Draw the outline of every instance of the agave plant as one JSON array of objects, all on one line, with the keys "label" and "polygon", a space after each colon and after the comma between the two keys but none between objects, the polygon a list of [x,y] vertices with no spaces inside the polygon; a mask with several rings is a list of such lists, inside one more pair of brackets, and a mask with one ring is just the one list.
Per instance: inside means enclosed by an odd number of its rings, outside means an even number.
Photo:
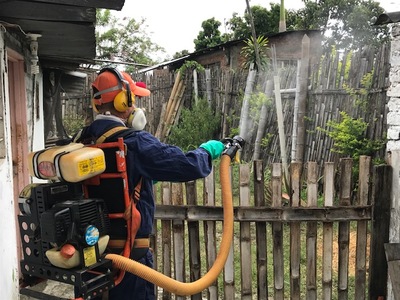
[{"label": "agave plant", "polygon": [[[241,54],[244,59],[242,65],[245,68],[249,68],[252,63],[258,70],[267,69],[269,62],[267,54],[268,46],[268,38],[263,36],[258,36],[255,42],[253,36],[245,41],[246,45],[241,49]],[[260,66],[257,65],[256,52],[257,48],[260,59]]]}]

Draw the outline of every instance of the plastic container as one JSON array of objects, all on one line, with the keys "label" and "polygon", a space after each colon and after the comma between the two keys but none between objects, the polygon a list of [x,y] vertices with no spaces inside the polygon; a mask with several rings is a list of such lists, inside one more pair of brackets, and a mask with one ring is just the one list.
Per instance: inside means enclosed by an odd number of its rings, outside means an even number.
[{"label": "plastic container", "polygon": [[101,149],[93,147],[86,147],[80,143],[71,143],[64,146],[56,146],[39,151],[30,153],[28,156],[28,166],[30,175],[41,179],[60,180],[70,182],[78,182],[92,177],[105,171],[106,166],[104,153]]}]

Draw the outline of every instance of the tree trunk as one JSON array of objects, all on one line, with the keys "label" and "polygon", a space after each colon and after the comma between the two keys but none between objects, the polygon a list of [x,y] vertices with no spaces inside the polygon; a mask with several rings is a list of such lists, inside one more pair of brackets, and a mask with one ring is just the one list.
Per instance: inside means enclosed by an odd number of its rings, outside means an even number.
[{"label": "tree trunk", "polygon": [[256,70],[251,69],[249,72],[247,79],[244,97],[242,106],[240,119],[239,124],[240,136],[246,140],[247,142],[251,136],[249,132],[252,123],[249,117],[249,106],[250,106],[249,102],[253,89],[257,72]]},{"label": "tree trunk", "polygon": [[[260,114],[259,125],[257,131],[254,148],[253,161],[260,159],[260,156],[261,142],[264,135],[267,119],[267,107],[268,101],[266,101],[262,106]],[[273,80],[271,79],[267,79],[267,81],[264,93],[265,93],[267,99],[271,99],[273,95]]]},{"label": "tree trunk", "polygon": [[285,0],[281,0],[280,11],[279,31],[280,32],[285,32],[286,30],[286,19],[284,1]]},{"label": "tree trunk", "polygon": [[198,100],[198,86],[197,79],[198,81],[197,71],[195,68],[193,71],[193,92],[196,104]]},{"label": "tree trunk", "polygon": [[205,71],[206,79],[206,90],[207,100],[209,104],[210,108],[211,107],[212,99],[212,93],[211,76],[211,71],[210,69],[206,69]]},{"label": "tree trunk", "polygon": [[[306,133],[306,124],[305,120],[306,114],[306,108],[308,85],[309,71],[309,60],[310,40],[308,36],[304,35],[302,42],[302,56],[300,64],[300,68],[296,86],[296,100],[298,104],[297,124],[298,124],[297,128],[293,128],[293,132],[297,132],[296,147],[296,156],[291,158],[297,161],[302,162],[304,159],[304,148]],[[293,135],[296,136],[296,134]]]}]

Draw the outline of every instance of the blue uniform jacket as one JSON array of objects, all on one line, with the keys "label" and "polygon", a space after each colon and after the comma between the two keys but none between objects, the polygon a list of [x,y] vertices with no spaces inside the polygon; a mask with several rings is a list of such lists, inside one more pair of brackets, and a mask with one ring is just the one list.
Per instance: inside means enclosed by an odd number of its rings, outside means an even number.
[{"label": "blue uniform jacket", "polygon": [[[127,146],[126,162],[129,181],[129,189],[131,194],[138,181],[142,178],[142,184],[140,198],[137,207],[141,214],[141,225],[137,233],[136,237],[148,237],[152,232],[155,207],[153,192],[153,181],[185,182],[205,177],[210,174],[212,167],[212,159],[208,152],[202,148],[198,148],[194,150],[185,153],[178,147],[162,143],[157,138],[145,131],[132,131],[123,139]],[[112,127],[121,126],[121,123],[112,118],[108,119],[97,119],[83,131],[81,139],[86,139],[91,138],[95,140]]]}]

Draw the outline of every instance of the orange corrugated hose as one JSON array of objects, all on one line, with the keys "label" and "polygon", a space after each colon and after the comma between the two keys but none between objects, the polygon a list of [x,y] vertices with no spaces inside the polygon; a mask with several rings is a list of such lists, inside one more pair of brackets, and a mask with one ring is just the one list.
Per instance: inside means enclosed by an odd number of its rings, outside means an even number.
[{"label": "orange corrugated hose", "polygon": [[222,155],[220,167],[220,173],[221,189],[223,205],[223,231],[219,251],[216,259],[213,265],[207,273],[201,278],[193,282],[186,283],[175,280],[153,269],[128,258],[115,254],[107,254],[105,258],[112,260],[115,267],[132,273],[176,295],[187,296],[199,293],[210,286],[217,278],[224,266],[229,253],[233,237],[233,208],[230,176],[229,174],[231,159],[228,155]]}]

